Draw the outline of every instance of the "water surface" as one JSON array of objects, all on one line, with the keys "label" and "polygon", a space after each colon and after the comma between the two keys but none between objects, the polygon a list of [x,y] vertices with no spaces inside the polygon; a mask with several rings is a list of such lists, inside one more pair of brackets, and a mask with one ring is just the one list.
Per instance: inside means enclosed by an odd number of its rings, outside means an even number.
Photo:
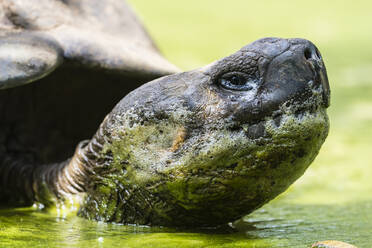
[{"label": "water surface", "polygon": [[332,239],[346,241],[362,247],[369,247],[372,227],[372,202],[360,202],[352,204],[323,206],[319,205],[304,205],[288,204],[278,201],[263,208],[235,223],[237,230],[225,228],[205,230],[178,230],[166,228],[154,228],[101,223],[92,222],[72,215],[65,217],[44,213],[30,209],[14,210],[4,210],[0,212],[0,247],[85,247],[89,248],[96,247],[309,247],[314,241]]}]

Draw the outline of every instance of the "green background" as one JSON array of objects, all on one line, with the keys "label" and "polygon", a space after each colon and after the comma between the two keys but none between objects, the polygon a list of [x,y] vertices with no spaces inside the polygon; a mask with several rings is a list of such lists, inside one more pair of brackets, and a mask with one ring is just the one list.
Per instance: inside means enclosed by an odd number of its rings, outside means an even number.
[{"label": "green background", "polygon": [[326,64],[332,92],[330,110],[331,130],[328,138],[316,160],[302,177],[285,193],[267,205],[237,223],[240,233],[228,233],[224,230],[176,230],[155,228],[124,226],[92,222],[69,215],[65,216],[63,212],[44,213],[30,209],[0,210],[0,247],[307,247],[319,240],[333,239],[349,242],[360,247],[370,247],[372,243],[372,179],[371,145],[372,135],[372,1],[315,1],[266,0],[258,1],[236,0],[196,0],[182,1],[160,0],[130,0],[164,55],[172,62],[184,70],[189,70],[202,66],[232,53],[254,40],[264,37],[297,37],[309,39],[315,43],[321,52]]}]

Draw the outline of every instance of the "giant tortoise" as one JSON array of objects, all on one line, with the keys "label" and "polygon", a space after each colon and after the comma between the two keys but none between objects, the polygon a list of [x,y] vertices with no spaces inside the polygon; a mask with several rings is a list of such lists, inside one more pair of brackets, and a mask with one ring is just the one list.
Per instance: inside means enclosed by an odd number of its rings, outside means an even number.
[{"label": "giant tortoise", "polygon": [[329,127],[326,109],[329,105],[330,91],[325,67],[319,52],[311,42],[301,39],[264,38],[245,46],[237,52],[204,67],[183,73],[163,57],[128,5],[122,0],[5,0],[0,2],[0,197],[1,204],[13,207],[32,205],[35,201],[51,207],[73,197],[80,200],[79,216],[101,221],[150,225],[183,226],[214,226],[232,221],[260,207],[288,188],[306,169],[316,156],[327,135]]}]

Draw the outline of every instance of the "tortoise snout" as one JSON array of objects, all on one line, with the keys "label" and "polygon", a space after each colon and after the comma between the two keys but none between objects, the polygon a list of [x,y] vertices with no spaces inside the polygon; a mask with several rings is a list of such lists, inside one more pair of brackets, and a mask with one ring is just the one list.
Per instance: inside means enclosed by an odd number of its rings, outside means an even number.
[{"label": "tortoise snout", "polygon": [[319,51],[314,44],[307,40],[301,39],[289,39],[290,42],[294,48],[292,48],[298,55],[298,57],[302,57],[304,61],[310,68],[314,75],[314,79],[309,81],[309,86],[314,89],[319,88],[320,84],[321,85],[323,97],[323,102],[325,107],[329,107],[330,103],[330,88],[327,75],[326,69],[321,55]]},{"label": "tortoise snout", "polygon": [[322,60],[321,56],[319,52],[314,45],[310,44],[307,45],[309,46],[305,46],[304,49],[304,55],[305,59],[311,61],[315,60],[316,61],[320,61]]},{"label": "tortoise snout", "polygon": [[[299,104],[303,103],[316,92],[322,95],[321,104],[325,107],[329,107],[330,97],[330,89],[328,81],[326,69],[321,55],[317,48],[310,41],[303,39],[278,39],[274,40],[261,40],[259,44],[262,46],[267,46],[266,51],[281,51],[274,53],[265,52],[265,56],[269,56],[271,58],[270,62],[266,68],[263,78],[263,82],[260,86],[259,91],[261,94],[261,105],[269,111],[276,109],[282,104],[289,100],[295,101]],[[287,44],[287,46],[281,46],[278,49],[278,44]]]}]

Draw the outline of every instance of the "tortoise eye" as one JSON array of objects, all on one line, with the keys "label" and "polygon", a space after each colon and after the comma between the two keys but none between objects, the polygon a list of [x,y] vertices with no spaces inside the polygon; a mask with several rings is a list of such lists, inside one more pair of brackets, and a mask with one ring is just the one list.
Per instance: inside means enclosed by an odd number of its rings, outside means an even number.
[{"label": "tortoise eye", "polygon": [[219,80],[218,80],[220,85],[224,88],[232,90],[243,91],[247,91],[251,90],[257,85],[254,79],[253,79],[247,74],[239,72],[230,72],[221,76]]}]

